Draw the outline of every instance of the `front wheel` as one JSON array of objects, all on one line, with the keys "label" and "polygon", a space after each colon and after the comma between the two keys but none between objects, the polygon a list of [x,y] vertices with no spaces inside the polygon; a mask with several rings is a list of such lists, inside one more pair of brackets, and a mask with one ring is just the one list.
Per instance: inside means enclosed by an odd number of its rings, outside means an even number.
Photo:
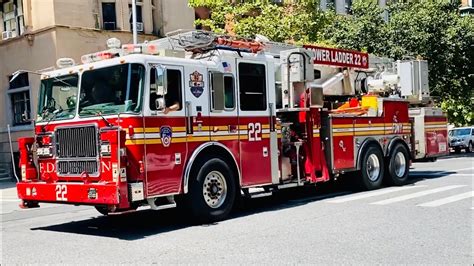
[{"label": "front wheel", "polygon": [[401,144],[397,144],[390,153],[387,171],[386,180],[390,185],[394,185],[399,186],[406,184],[408,179],[409,169],[409,157],[407,149]]},{"label": "front wheel", "polygon": [[216,158],[208,160],[204,160],[202,164],[197,167],[190,178],[190,185],[189,194],[187,198],[186,204],[192,215],[198,222],[207,223],[222,220],[229,214],[233,207],[236,195],[236,186],[233,173],[225,161],[219,158]]},{"label": "front wheel", "polygon": [[380,187],[382,183],[384,168],[383,158],[381,150],[374,145],[370,145],[363,154],[361,164],[360,178],[360,182],[361,188],[367,190],[371,190],[376,189]]},{"label": "front wheel", "polygon": [[95,206],[95,209],[101,214],[105,216],[107,216],[109,214],[109,210],[107,206]]}]

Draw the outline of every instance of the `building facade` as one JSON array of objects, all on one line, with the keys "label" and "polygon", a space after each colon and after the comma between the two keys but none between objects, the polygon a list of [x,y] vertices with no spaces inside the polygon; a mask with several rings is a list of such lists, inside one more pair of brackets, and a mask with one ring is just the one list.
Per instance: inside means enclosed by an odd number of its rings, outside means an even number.
[{"label": "building facade", "polygon": [[[122,43],[132,43],[131,22],[131,0],[0,0],[0,31],[2,35],[0,42],[0,178],[11,175],[11,163],[10,148],[7,131],[7,124],[11,129],[13,144],[13,151],[17,150],[16,140],[20,137],[31,135],[33,131],[33,120],[36,116],[37,95],[40,82],[38,76],[34,74],[22,74],[11,83],[10,80],[12,73],[20,69],[39,71],[51,70],[55,68],[57,59],[64,57],[72,58],[78,63],[82,55],[106,49],[106,40],[113,37],[120,39]],[[195,17],[194,10],[189,8],[186,0],[137,0],[137,26],[139,41],[156,39],[168,32],[179,29],[192,29]]]}]

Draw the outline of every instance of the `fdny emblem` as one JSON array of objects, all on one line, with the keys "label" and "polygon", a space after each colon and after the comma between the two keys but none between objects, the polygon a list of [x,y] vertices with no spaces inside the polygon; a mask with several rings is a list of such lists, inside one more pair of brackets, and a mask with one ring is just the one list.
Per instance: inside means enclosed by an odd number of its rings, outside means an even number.
[{"label": "fdny emblem", "polygon": [[189,84],[191,91],[192,94],[197,98],[199,98],[202,94],[204,90],[204,86],[203,75],[197,71],[194,71],[194,72],[190,74],[190,79]]},{"label": "fdny emblem", "polygon": [[162,143],[164,147],[169,147],[170,143],[171,145],[172,137],[172,131],[171,127],[167,126],[164,126],[160,127],[160,135]]}]

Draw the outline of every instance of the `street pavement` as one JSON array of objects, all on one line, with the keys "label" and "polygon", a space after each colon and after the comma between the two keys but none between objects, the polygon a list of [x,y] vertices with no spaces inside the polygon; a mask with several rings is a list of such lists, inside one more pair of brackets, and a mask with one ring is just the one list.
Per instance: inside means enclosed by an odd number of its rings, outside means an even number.
[{"label": "street pavement", "polygon": [[22,264],[258,264],[406,264],[473,265],[473,185],[474,155],[465,155],[460,157],[449,157],[433,163],[416,163],[412,164],[410,184],[402,187],[390,187],[368,192],[353,191],[349,182],[342,180],[316,187],[292,189],[270,197],[251,199],[241,201],[229,219],[218,223],[198,226],[192,225],[175,209],[157,211],[145,210],[117,216],[102,217],[92,207],[46,204],[37,209],[19,210],[14,183],[0,183],[1,201],[1,265]]}]

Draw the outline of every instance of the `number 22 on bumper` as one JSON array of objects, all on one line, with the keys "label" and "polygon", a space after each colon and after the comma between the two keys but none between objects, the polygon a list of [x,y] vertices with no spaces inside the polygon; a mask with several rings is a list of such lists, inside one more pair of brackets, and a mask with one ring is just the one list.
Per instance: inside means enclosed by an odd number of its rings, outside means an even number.
[{"label": "number 22 on bumper", "polygon": [[58,184],[55,189],[56,193],[56,200],[59,201],[67,201],[67,186],[64,184]]}]

